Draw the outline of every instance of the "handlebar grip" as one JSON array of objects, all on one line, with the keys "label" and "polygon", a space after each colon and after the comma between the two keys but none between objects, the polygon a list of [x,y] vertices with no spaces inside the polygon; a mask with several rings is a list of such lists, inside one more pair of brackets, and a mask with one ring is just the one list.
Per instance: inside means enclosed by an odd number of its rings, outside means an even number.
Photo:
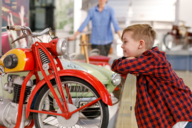
[{"label": "handlebar grip", "polygon": [[23,27],[19,26],[7,26],[7,30],[13,30],[18,31],[23,30],[21,28]]}]

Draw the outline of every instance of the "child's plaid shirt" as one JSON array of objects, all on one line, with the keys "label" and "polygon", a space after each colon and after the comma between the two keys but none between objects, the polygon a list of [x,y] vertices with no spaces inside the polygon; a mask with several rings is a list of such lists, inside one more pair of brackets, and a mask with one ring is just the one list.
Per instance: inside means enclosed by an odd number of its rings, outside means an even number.
[{"label": "child's plaid shirt", "polygon": [[121,58],[115,61],[112,66],[112,70],[118,73],[123,74],[131,73],[132,74],[140,74],[137,77],[137,91],[136,100],[135,111],[137,122],[139,128],[172,128],[173,125],[179,121],[192,121],[192,93],[190,89],[186,86],[181,78],[179,78],[172,68],[170,64],[166,59],[166,56],[164,52],[159,51],[157,47],[156,47],[144,52],[139,58],[131,59],[125,59]]}]

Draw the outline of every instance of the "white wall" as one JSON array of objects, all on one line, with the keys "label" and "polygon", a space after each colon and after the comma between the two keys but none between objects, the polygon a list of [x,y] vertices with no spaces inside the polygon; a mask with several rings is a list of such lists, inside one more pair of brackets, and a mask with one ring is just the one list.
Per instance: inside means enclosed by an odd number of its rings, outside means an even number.
[{"label": "white wall", "polygon": [[164,21],[170,22],[174,21],[175,17],[175,8],[174,4],[176,0],[133,0],[131,5],[132,9],[132,15],[129,15],[130,20],[133,21],[161,21],[166,22]]},{"label": "white wall", "polygon": [[185,25],[191,27],[189,30],[191,33],[192,31],[192,0],[180,0],[180,12],[179,10],[180,14],[179,12],[179,18],[181,21],[185,21]]}]

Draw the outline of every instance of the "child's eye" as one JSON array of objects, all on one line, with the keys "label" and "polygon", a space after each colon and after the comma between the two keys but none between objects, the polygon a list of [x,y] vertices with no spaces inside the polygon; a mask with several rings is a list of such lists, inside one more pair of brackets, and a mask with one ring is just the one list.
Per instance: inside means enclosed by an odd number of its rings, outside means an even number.
[{"label": "child's eye", "polygon": [[124,43],[127,43],[127,41],[124,41]]}]

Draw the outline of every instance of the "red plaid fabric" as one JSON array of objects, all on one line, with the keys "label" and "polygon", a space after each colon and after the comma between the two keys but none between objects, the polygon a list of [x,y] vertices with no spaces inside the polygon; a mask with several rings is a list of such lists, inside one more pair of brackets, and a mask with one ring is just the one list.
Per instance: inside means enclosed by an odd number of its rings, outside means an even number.
[{"label": "red plaid fabric", "polygon": [[137,122],[139,128],[171,128],[176,123],[180,121],[192,121],[192,93],[190,89],[186,86],[181,78],[179,78],[172,68],[170,64],[167,60],[164,52],[159,51],[157,47],[145,52],[138,58],[133,59],[129,59],[121,58],[115,61],[112,66],[112,70],[118,73],[123,74],[127,73],[136,74],[140,74],[137,77],[137,91],[136,100],[135,111]]}]

